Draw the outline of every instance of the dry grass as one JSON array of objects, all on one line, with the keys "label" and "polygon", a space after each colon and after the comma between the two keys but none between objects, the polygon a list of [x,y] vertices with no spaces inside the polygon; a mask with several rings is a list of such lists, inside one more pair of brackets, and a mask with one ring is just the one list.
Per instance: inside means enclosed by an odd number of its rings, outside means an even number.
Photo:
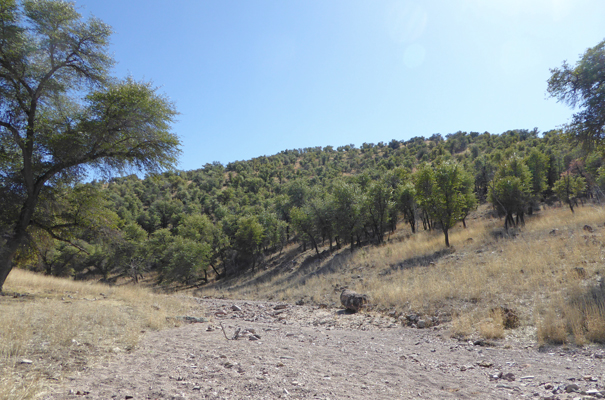
[{"label": "dry grass", "polygon": [[[409,230],[402,229],[384,246],[362,248],[349,257],[349,249],[341,250],[338,263],[331,257],[313,261],[312,268],[298,275],[302,269],[290,268],[263,280],[264,271],[236,279],[218,289],[203,289],[202,294],[263,299],[269,298],[290,301],[304,300],[338,305],[340,291],[344,286],[368,294],[377,309],[436,316],[442,321],[452,320],[452,334],[464,337],[475,333],[492,339],[506,336],[501,315],[490,315],[492,309],[503,307],[513,310],[519,318],[521,330],[531,327],[538,328],[537,339],[545,343],[567,343],[569,334],[578,345],[588,341],[602,341],[605,336],[605,296],[585,295],[598,285],[601,278],[605,244],[605,210],[597,206],[579,207],[573,215],[568,208],[550,208],[526,219],[525,226],[506,235],[502,228],[503,222],[497,219],[481,218],[469,220],[467,229],[458,226],[450,232],[450,239],[455,251],[445,249],[441,232],[420,232],[410,236]],[[583,231],[585,224],[591,225],[595,232]],[[300,259],[310,258],[313,253],[307,252]]]},{"label": "dry grass", "polygon": [[[133,286],[111,287],[105,285],[85,283],[42,276],[19,270],[13,270],[5,285],[5,293],[17,293],[16,297],[5,295],[0,298],[0,398],[10,400],[33,398],[46,390],[53,381],[61,380],[64,376],[112,353],[128,351],[134,347],[145,330],[155,330],[175,325],[175,320],[167,317],[188,314],[194,303],[168,296],[155,294],[148,290]],[[31,364],[22,362],[30,359]]]}]

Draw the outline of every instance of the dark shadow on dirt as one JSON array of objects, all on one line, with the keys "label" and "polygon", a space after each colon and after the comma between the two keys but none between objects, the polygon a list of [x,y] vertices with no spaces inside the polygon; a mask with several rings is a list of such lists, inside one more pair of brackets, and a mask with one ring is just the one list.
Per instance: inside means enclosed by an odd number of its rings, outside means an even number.
[{"label": "dark shadow on dirt", "polygon": [[448,248],[437,251],[431,254],[409,258],[397,264],[390,265],[390,268],[381,272],[380,275],[386,275],[390,274],[394,271],[413,268],[422,267],[426,267],[446,256],[453,254],[456,250],[453,248]]}]

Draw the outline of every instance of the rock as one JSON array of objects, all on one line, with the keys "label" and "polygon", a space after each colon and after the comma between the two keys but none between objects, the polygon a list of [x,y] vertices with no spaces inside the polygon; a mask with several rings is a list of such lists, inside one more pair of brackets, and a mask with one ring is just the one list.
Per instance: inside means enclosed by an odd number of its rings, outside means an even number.
[{"label": "rock", "polygon": [[299,300],[294,304],[301,306],[305,304],[304,299],[301,299]]},{"label": "rock", "polygon": [[502,376],[502,379],[504,379],[510,382],[515,381],[515,375],[512,373],[507,373]]},{"label": "rock", "polygon": [[414,314],[410,314],[406,316],[407,320],[411,323],[415,323],[417,322],[419,318],[418,315]]},{"label": "rock", "polygon": [[23,359],[19,362],[22,364],[31,364],[34,362],[31,360],[27,359]]},{"label": "rock", "polygon": [[340,299],[343,306],[347,309],[356,312],[362,309],[364,305],[368,303],[368,296],[363,294],[359,294],[345,288],[341,294]]},{"label": "rock", "polygon": [[426,328],[426,321],[422,319],[418,320],[417,324],[417,328],[422,329]]},{"label": "rock", "polygon": [[576,384],[570,384],[565,387],[565,392],[570,393],[574,392],[578,392],[579,390],[579,386]]},{"label": "rock", "polygon": [[589,225],[584,225],[583,230],[589,232],[593,232],[593,228]]},{"label": "rock", "polygon": [[485,368],[489,368],[493,366],[493,363],[488,361],[484,361],[486,360],[477,363],[477,365],[478,365]]},{"label": "rock", "polygon": [[243,311],[242,310],[239,306],[235,305],[232,305],[231,309],[233,310],[231,311],[239,312]]},{"label": "rock", "polygon": [[203,318],[199,318],[190,316],[177,316],[176,319],[182,320],[186,322],[195,323],[199,323],[208,322],[208,319],[201,317]]},{"label": "rock", "polygon": [[288,308],[286,304],[280,304],[282,305],[277,305],[272,309],[276,310],[280,310]]}]

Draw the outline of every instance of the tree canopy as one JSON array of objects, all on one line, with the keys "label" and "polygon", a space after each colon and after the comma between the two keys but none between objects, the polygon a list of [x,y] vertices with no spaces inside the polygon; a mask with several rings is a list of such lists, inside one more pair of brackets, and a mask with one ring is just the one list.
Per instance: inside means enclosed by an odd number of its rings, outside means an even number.
[{"label": "tree canopy", "polygon": [[572,121],[567,125],[567,131],[576,139],[588,147],[596,145],[602,147],[605,135],[605,39],[595,46],[588,49],[573,68],[565,61],[560,68],[551,69],[551,76],[548,82],[548,91],[552,97],[574,108],[578,107],[579,111],[573,115]]},{"label": "tree canopy", "polygon": [[[70,241],[63,234],[64,228],[82,225],[76,217],[83,213],[69,213],[75,203],[61,194],[87,175],[91,168],[104,173],[136,169],[153,172],[173,166],[178,154],[179,139],[171,130],[171,124],[177,113],[173,104],[149,83],[112,78],[109,73],[114,61],[107,51],[112,28],[95,18],[84,21],[71,2],[55,0],[26,0],[19,4],[13,0],[0,0],[0,203],[4,207],[1,228],[5,240],[0,251],[0,291],[11,268],[15,257],[37,230],[58,240]],[[88,207],[87,213],[94,214],[95,203],[87,203],[78,207]]]}]

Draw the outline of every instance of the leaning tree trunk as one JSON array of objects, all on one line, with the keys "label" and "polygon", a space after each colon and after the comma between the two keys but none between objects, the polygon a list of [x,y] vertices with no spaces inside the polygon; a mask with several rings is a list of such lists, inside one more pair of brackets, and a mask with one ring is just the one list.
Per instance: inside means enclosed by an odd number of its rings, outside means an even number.
[{"label": "leaning tree trunk", "polygon": [[9,239],[5,246],[0,250],[0,294],[4,284],[13,266],[13,261],[22,241],[17,238]]}]

